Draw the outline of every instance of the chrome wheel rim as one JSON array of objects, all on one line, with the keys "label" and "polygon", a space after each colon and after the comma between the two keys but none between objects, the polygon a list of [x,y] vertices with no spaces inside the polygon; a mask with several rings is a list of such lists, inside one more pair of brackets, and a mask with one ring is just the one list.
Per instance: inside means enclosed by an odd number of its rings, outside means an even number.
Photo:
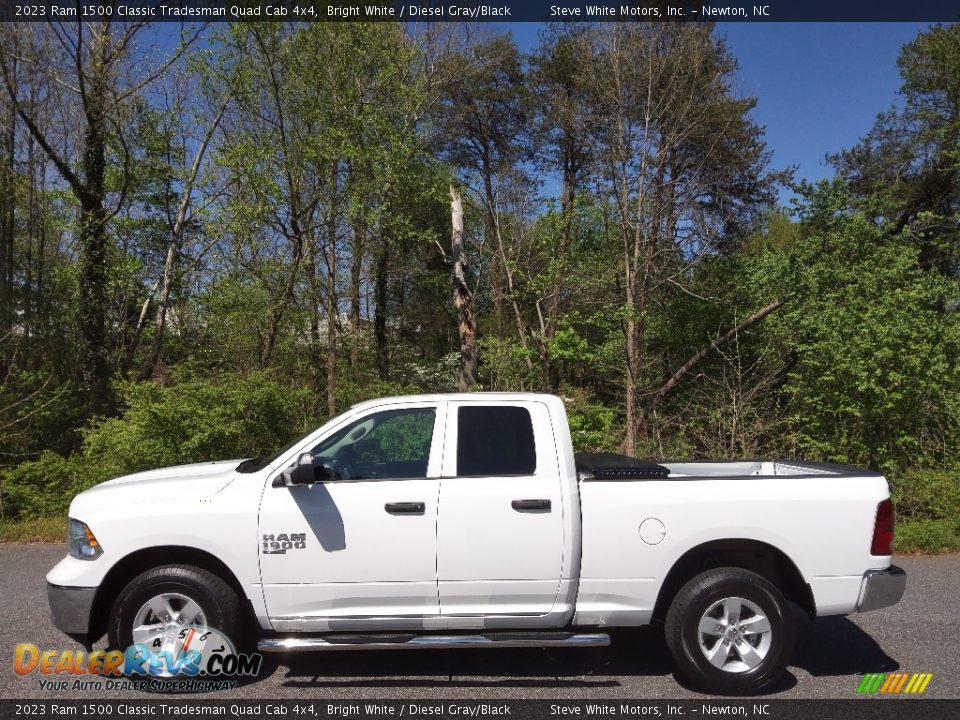
[{"label": "chrome wheel rim", "polygon": [[[172,657],[178,657],[184,650],[185,637],[181,637],[181,631],[186,627],[206,628],[207,624],[203,611],[196,601],[181,593],[160,593],[149,599],[138,609],[133,622],[132,633],[133,643],[146,646],[152,653],[170,653]],[[156,640],[161,641],[158,647]]]},{"label": "chrome wheel rim", "polygon": [[700,618],[697,634],[699,647],[704,656],[712,666],[725,672],[738,673],[750,671],[760,665],[769,653],[772,643],[772,628],[769,620],[760,607],[748,599],[740,597],[727,597],[711,604]]}]

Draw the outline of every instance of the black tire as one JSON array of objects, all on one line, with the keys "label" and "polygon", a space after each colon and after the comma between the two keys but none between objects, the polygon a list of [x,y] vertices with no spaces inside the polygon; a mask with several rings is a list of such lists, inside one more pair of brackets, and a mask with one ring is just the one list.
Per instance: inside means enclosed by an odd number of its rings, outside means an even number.
[{"label": "black tire", "polygon": [[232,587],[221,578],[207,570],[187,565],[164,565],[146,571],[136,577],[125,586],[114,602],[108,620],[108,641],[111,648],[124,650],[132,644],[132,628],[137,611],[152,597],[161,593],[178,593],[195,601],[203,611],[207,625],[220,631],[237,645],[241,643],[242,616],[240,601]]},{"label": "black tire", "polygon": [[[668,647],[680,674],[701,691],[717,694],[751,695],[761,692],[781,677],[792,654],[794,639],[794,628],[786,600],[774,585],[758,574],[740,568],[726,567],[711,570],[698,575],[681,588],[673,600],[666,617],[665,636]],[[728,626],[727,621],[715,620],[717,633],[700,633],[700,621],[712,607],[722,615],[725,611],[722,601],[728,598],[741,598],[758,607],[769,623],[769,639],[763,640],[756,635],[737,636],[726,645],[734,644],[729,654],[721,647],[728,669],[717,667],[708,660],[706,653],[713,650],[723,637],[719,632],[721,625]],[[769,642],[759,663],[750,668],[737,649],[738,644],[750,653],[744,642],[759,646],[761,642]],[[746,622],[739,616],[740,624],[747,625],[754,614],[745,603]],[[701,648],[701,638],[706,648]],[[725,662],[718,655],[718,662]]]}]

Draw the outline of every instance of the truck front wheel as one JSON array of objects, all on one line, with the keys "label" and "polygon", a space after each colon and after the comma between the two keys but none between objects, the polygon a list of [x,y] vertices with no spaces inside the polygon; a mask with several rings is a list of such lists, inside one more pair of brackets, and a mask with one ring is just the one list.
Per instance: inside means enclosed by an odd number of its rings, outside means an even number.
[{"label": "truck front wheel", "polygon": [[235,643],[239,641],[240,602],[236,593],[225,581],[207,570],[187,565],[164,565],[143,572],[130,581],[119,594],[113,604],[108,621],[108,639],[110,647],[123,650],[134,644],[144,645],[152,649],[175,651],[180,629],[184,627],[208,627],[218,630]]},{"label": "truck front wheel", "polygon": [[760,692],[777,680],[786,668],[792,650],[794,631],[785,598],[776,587],[758,574],[739,568],[726,567],[714,569],[697,576],[684,585],[673,600],[666,618],[665,633],[667,644],[680,673],[703,691],[720,694],[751,694]]}]

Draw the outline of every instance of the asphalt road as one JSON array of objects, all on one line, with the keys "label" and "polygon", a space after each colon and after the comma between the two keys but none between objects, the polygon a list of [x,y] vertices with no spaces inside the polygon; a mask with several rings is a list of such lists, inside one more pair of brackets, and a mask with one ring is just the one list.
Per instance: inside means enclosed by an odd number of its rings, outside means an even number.
[{"label": "asphalt road", "polygon": [[[440,699],[517,698],[592,700],[625,698],[702,699],[674,675],[664,642],[656,630],[645,628],[615,632],[612,647],[599,649],[461,650],[431,651],[306,653],[268,656],[260,677],[229,692],[198,697],[323,699],[328,700],[366,698],[397,699],[432,698]],[[935,557],[906,557],[896,560],[909,573],[906,596],[898,606],[849,618],[825,618],[811,622],[798,613],[798,645],[787,677],[769,695],[778,698],[853,698],[859,675],[869,672],[907,671],[935,673],[925,696],[960,699],[960,555]],[[131,694],[49,691],[39,689],[36,674],[20,678],[12,670],[13,649],[18,642],[31,642],[43,649],[80,648],[53,628],[49,620],[43,575],[64,555],[64,545],[7,545],[0,545],[0,607],[4,616],[0,628],[0,698],[130,698]]]}]

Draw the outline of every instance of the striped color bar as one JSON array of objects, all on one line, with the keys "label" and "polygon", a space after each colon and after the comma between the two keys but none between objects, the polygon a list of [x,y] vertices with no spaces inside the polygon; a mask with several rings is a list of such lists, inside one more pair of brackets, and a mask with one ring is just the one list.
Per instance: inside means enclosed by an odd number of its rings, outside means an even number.
[{"label": "striped color bar", "polygon": [[863,676],[855,692],[863,694],[923,694],[933,677],[932,673],[907,673],[870,673]]}]

